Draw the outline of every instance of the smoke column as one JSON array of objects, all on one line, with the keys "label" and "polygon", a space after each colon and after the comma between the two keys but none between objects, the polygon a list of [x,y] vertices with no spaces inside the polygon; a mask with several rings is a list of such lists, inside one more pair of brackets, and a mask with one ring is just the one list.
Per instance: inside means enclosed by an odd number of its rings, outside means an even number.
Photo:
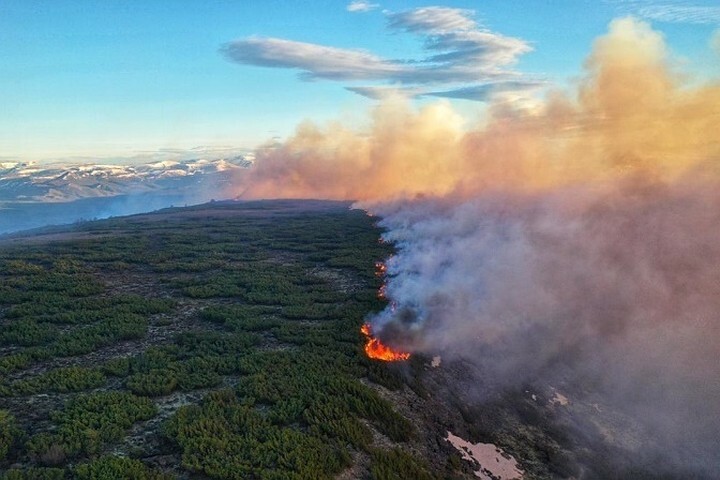
[{"label": "smoke column", "polygon": [[644,23],[628,17],[611,22],[608,33],[597,40],[587,62],[584,76],[573,92],[553,92],[531,111],[500,102],[490,106],[486,123],[470,130],[446,102],[433,104],[416,111],[400,98],[386,102],[374,109],[369,127],[362,131],[337,124],[321,127],[305,122],[285,144],[258,152],[256,166],[239,184],[237,192],[247,197],[275,197],[353,199],[383,218],[386,239],[396,244],[399,253],[388,263],[389,279],[386,294],[397,306],[372,318],[374,331],[404,350],[462,357],[478,364],[493,384],[513,388],[540,379],[551,382],[561,377],[577,384],[592,385],[593,391],[637,418],[666,452],[670,462],[720,473],[720,236],[720,84],[695,85],[670,66],[663,37]]},{"label": "smoke column", "polygon": [[490,117],[485,125],[466,131],[462,118],[446,103],[439,102],[415,111],[402,99],[388,100],[373,111],[370,125],[364,131],[333,123],[322,128],[309,122],[301,124],[294,135],[279,147],[259,150],[255,169],[242,181],[237,193],[247,197],[323,198],[382,201],[423,195],[469,197],[492,190],[515,192],[549,190],[565,185],[596,184],[632,175],[642,175],[647,179],[665,183],[704,165],[717,175],[717,130],[720,120],[720,84],[692,87],[682,85],[683,76],[668,69],[664,40],[646,24],[629,18],[613,21],[608,34],[598,39],[586,65],[586,75],[574,93],[555,92],[532,112],[514,110],[511,105],[499,103],[490,107]]}]

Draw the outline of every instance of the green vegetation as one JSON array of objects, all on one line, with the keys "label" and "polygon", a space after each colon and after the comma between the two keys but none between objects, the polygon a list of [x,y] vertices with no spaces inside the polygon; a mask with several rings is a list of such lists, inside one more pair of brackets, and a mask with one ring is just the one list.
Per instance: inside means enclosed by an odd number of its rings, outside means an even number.
[{"label": "green vegetation", "polygon": [[174,478],[170,475],[164,474],[146,466],[143,462],[125,457],[111,456],[102,456],[89,462],[80,464],[72,468],[39,468],[33,467],[21,469],[9,469],[0,479],[5,480],[62,480],[70,478],[78,480],[169,480]]},{"label": "green vegetation", "polygon": [[437,477],[429,473],[426,465],[411,454],[400,449],[393,449],[391,450],[374,450],[372,453],[373,464],[371,468],[371,475],[374,480],[433,480]]},{"label": "green vegetation", "polygon": [[79,465],[73,470],[73,478],[80,480],[124,480],[128,479],[137,480],[164,480],[172,478],[171,476],[162,474],[149,468],[139,461],[123,457],[109,456],[104,456],[91,462]]},{"label": "green vegetation", "polygon": [[[403,387],[402,377],[394,368],[364,358],[359,328],[368,313],[385,307],[375,296],[380,280],[374,274],[375,262],[389,255],[389,247],[378,242],[379,232],[369,217],[342,204],[308,204],[302,209],[292,202],[218,203],[207,206],[83,224],[50,240],[0,244],[0,409],[0,479],[166,479],[179,472],[220,479],[329,479],[353,465],[357,458],[365,459],[367,474],[375,478],[436,478],[429,467],[404,448],[381,449],[374,440],[378,436],[396,447],[414,441],[416,429],[367,383],[367,379],[395,390]],[[176,471],[152,463],[155,455],[171,455]]]},{"label": "green vegetation", "polygon": [[0,410],[0,461],[5,460],[10,450],[13,446],[19,433],[14,417],[9,412],[4,410]]},{"label": "green vegetation", "polygon": [[82,454],[92,455],[98,453],[104,444],[121,439],[128,428],[137,421],[152,418],[156,412],[155,406],[148,398],[140,397],[124,392],[104,392],[78,396],[66,404],[64,409],[52,413],[51,417],[59,427],[55,433],[40,433],[32,437],[27,444],[27,450],[31,457],[45,464],[55,465],[63,463],[67,457],[72,457]]},{"label": "green vegetation", "polygon": [[106,379],[105,375],[97,369],[80,367],[69,367],[67,368],[59,368],[46,373],[37,375],[27,379],[14,382],[2,392],[6,395],[26,395],[47,392],[53,392],[64,393],[81,391],[99,387],[105,383]]}]

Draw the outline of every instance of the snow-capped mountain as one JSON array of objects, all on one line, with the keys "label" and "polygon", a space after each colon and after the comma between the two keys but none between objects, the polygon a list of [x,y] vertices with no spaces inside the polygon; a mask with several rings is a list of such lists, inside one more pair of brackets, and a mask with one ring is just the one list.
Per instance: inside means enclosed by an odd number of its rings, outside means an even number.
[{"label": "snow-capped mountain", "polygon": [[212,185],[215,188],[221,188],[230,182],[234,173],[249,166],[253,162],[240,154],[229,158],[154,161],[150,163],[129,165],[95,164],[55,165],[15,162],[0,162],[0,202],[67,202],[85,198],[106,197],[151,193],[156,194],[192,194],[193,190]]}]

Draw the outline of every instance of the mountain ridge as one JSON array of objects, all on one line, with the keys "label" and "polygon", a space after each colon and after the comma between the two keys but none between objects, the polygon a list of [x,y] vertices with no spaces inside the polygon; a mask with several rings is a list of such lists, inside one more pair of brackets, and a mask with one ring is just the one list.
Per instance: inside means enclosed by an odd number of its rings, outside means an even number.
[{"label": "mountain ridge", "polygon": [[187,160],[162,160],[130,165],[92,164],[42,165],[30,162],[0,162],[0,202],[69,202],[85,198],[106,197],[152,193],[156,194],[171,193],[175,195],[183,193],[194,193],[193,189],[201,189],[206,184],[225,184],[233,174],[250,166],[253,162],[241,154],[232,156],[212,159],[198,158]]}]

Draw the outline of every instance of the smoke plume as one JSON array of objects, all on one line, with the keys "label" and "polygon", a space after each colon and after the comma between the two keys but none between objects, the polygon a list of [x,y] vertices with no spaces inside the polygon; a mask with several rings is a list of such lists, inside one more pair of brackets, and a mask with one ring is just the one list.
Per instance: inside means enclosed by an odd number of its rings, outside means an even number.
[{"label": "smoke plume", "polygon": [[[608,33],[596,41],[581,80],[571,92],[551,91],[543,102],[510,102],[504,97],[490,105],[484,123],[470,129],[448,103],[436,103],[416,110],[399,98],[388,101],[374,109],[368,128],[356,129],[337,124],[322,127],[306,122],[283,145],[259,152],[256,165],[238,188],[243,196],[352,199],[383,217],[386,239],[396,244],[399,253],[388,262],[389,279],[386,294],[395,306],[372,318],[374,331],[403,350],[459,356],[476,363],[493,383],[511,387],[542,379],[552,382],[560,378],[585,385],[639,419],[663,448],[672,448],[671,460],[720,472],[720,264],[720,84],[700,84],[673,67],[661,35],[642,22],[627,17],[611,23]],[[683,454],[680,445],[693,445],[691,453]]]},{"label": "smoke plume", "polygon": [[703,165],[717,173],[717,131],[720,116],[720,84],[686,88],[683,75],[670,69],[662,36],[644,23],[629,18],[613,21],[608,34],[598,40],[586,64],[586,75],[573,93],[551,92],[545,102],[530,108],[502,100],[491,105],[487,122],[471,130],[447,102],[434,103],[417,111],[401,98],[389,99],[373,110],[368,128],[354,129],[339,123],[321,126],[308,122],[301,124],[293,136],[277,147],[259,150],[256,165],[237,190],[245,197],[323,198],[380,201],[424,195],[469,197],[489,190],[518,191],[540,191],[564,186],[614,181],[636,173],[659,182],[671,181]]}]

